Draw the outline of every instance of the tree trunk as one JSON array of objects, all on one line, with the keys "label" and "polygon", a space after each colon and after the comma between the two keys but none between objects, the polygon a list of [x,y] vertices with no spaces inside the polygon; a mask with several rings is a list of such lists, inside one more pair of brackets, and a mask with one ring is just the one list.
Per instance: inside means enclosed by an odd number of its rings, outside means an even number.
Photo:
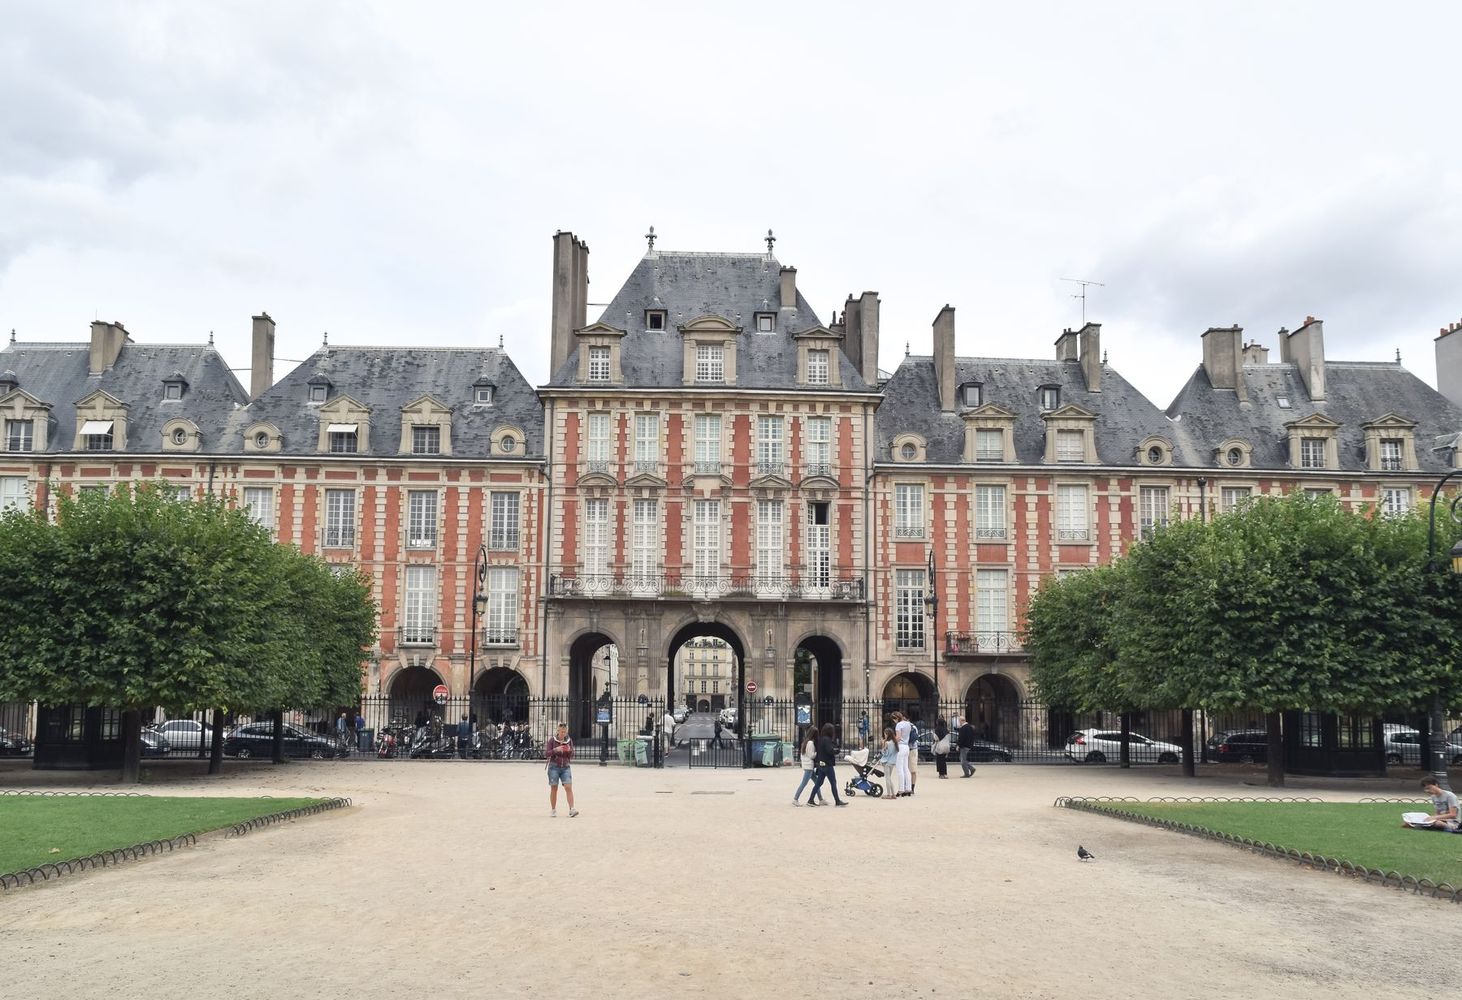
[{"label": "tree trunk", "polygon": [[1196,778],[1196,766],[1194,756],[1194,712],[1190,709],[1183,709],[1181,713],[1181,737],[1180,744],[1182,752],[1182,771],[1184,776],[1190,778]]},{"label": "tree trunk", "polygon": [[139,710],[125,710],[122,714],[121,734],[123,745],[121,780],[124,784],[134,784],[140,782],[141,742],[141,714]]},{"label": "tree trunk", "polygon": [[1267,768],[1268,786],[1273,787],[1285,787],[1282,728],[1282,717],[1280,713],[1270,713],[1265,716],[1268,739],[1267,758]]},{"label": "tree trunk", "polygon": [[1125,768],[1130,768],[1131,764],[1130,741],[1131,725],[1131,713],[1123,712],[1120,716],[1120,724],[1121,738],[1119,755],[1120,767]]},{"label": "tree trunk", "polygon": [[212,714],[212,730],[208,771],[209,775],[221,773],[223,754],[223,734],[225,713],[222,708],[214,707]]},{"label": "tree trunk", "polygon": [[1443,790],[1451,790],[1448,779],[1448,750],[1446,744],[1447,737],[1444,711],[1440,695],[1434,695],[1432,702],[1426,728],[1429,739],[1426,744],[1429,751],[1429,759],[1422,765],[1429,769],[1433,778]]},{"label": "tree trunk", "polygon": [[276,764],[282,764],[286,762],[283,746],[283,731],[282,710],[276,710],[272,713],[274,725],[272,737],[272,761]]}]

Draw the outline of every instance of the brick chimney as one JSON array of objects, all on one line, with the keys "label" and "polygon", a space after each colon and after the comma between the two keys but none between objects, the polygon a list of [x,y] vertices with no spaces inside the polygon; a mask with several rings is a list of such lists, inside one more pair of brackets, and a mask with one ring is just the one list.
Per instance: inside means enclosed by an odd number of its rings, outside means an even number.
[{"label": "brick chimney", "polygon": [[1079,331],[1080,344],[1079,348],[1080,360],[1088,392],[1100,392],[1103,362],[1100,344],[1100,324],[1089,322]]},{"label": "brick chimney", "polygon": [[250,401],[256,399],[273,385],[273,366],[275,339],[275,323],[266,311],[252,318],[252,345],[250,391]]},{"label": "brick chimney", "polygon": [[1056,352],[1056,361],[1079,361],[1079,333],[1068,328],[1064,330],[1055,342]]},{"label": "brick chimney", "polygon": [[795,309],[797,305],[796,280],[796,268],[791,266],[783,266],[780,271],[780,309]]},{"label": "brick chimney", "polygon": [[1435,341],[1435,351],[1438,391],[1446,398],[1457,406],[1462,407],[1462,321],[1440,328],[1439,335]]},{"label": "brick chimney", "polygon": [[587,309],[587,246],[570,232],[561,231],[554,234],[551,340],[550,350],[551,362],[550,377],[557,372],[572,352],[575,332],[586,325]]},{"label": "brick chimney", "polygon": [[941,411],[952,413],[955,409],[955,309],[946,303],[933,322],[933,361]]},{"label": "brick chimney", "polygon": [[1326,400],[1323,323],[1311,316],[1307,316],[1305,322],[1300,328],[1286,336],[1289,357],[1298,369],[1311,401],[1322,401]]},{"label": "brick chimney", "polygon": [[99,375],[111,368],[117,359],[124,344],[130,342],[130,338],[122,324],[117,322],[94,321],[91,325],[91,338],[89,354],[89,375]]}]

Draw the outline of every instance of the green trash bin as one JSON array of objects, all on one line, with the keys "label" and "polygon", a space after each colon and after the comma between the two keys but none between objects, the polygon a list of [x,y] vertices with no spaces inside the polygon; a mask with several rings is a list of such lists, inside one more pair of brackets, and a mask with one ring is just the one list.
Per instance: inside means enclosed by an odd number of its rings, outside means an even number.
[{"label": "green trash bin", "polygon": [[635,766],[652,766],[651,742],[655,737],[651,735],[640,735],[635,737],[634,756]]},{"label": "green trash bin", "polygon": [[781,763],[782,747],[780,738],[772,734],[755,734],[750,737],[752,754],[752,761],[755,766],[775,767]]}]

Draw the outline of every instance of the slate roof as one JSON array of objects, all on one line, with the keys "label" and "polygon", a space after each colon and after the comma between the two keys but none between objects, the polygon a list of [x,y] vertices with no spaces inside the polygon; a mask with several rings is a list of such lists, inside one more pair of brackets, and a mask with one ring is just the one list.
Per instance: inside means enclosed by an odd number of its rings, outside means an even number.
[{"label": "slate roof", "polygon": [[[1045,432],[1038,392],[1043,385],[1060,387],[1059,407],[1075,404],[1096,415],[1094,431],[1097,454],[1102,464],[1126,466],[1138,465],[1137,446],[1149,436],[1161,436],[1174,445],[1173,465],[1191,464],[1166,415],[1110,367],[1103,365],[1101,392],[1088,392],[1080,362],[997,358],[955,358],[956,387],[969,383],[981,383],[983,404],[995,404],[1017,415],[1012,436],[1018,465],[1044,464]],[[891,442],[898,433],[916,433],[926,441],[925,461],[932,464],[962,464],[964,441],[963,399],[952,413],[941,412],[932,356],[907,356],[883,387],[885,397],[876,415],[876,461],[891,462]]]},{"label": "slate roof", "polygon": [[[1450,468],[1450,452],[1436,449],[1439,443],[1451,444],[1462,432],[1462,410],[1397,362],[1325,362],[1326,401],[1312,403],[1295,363],[1245,364],[1242,369],[1250,406],[1241,408],[1236,391],[1213,389],[1201,365],[1167,409],[1187,449],[1201,465],[1216,466],[1218,445],[1230,438],[1245,440],[1252,446],[1251,464],[1257,468],[1290,469],[1287,424],[1318,413],[1341,425],[1337,434],[1340,469],[1365,472],[1364,425],[1390,413],[1415,422],[1415,449],[1420,470],[1441,473]],[[1278,397],[1289,398],[1291,408],[1280,408]]]},{"label": "slate roof", "polygon": [[[598,320],[627,333],[621,342],[622,388],[683,387],[683,345],[679,327],[705,315],[719,316],[743,328],[737,339],[736,388],[797,388],[801,391],[818,391],[818,387],[796,386],[797,349],[793,335],[823,325],[799,289],[794,308],[780,308],[780,262],[766,254],[697,253],[657,251],[644,255]],[[829,387],[831,391],[869,391],[852,363],[839,351],[842,385]],[[576,346],[566,363],[551,376],[550,387],[577,386],[578,351]],[[667,330],[645,330],[646,310],[667,310]],[[755,313],[777,313],[775,333],[756,333]]]},{"label": "slate roof", "polygon": [[[507,354],[495,348],[354,347],[333,345],[322,347],[254,401],[232,416],[230,448],[241,453],[245,429],[259,420],[274,424],[282,434],[283,455],[318,455],[319,405],[309,403],[308,382],[321,373],[331,382],[329,401],[346,394],[370,410],[369,448],[359,454],[398,458],[401,444],[401,410],[427,394],[452,410],[451,443],[453,457],[487,457],[492,432],[503,425],[516,426],[524,434],[528,458],[543,457],[543,408],[535,392]],[[492,406],[474,406],[474,384],[483,379],[495,386]]]},{"label": "slate roof", "polygon": [[[13,371],[18,377],[18,389],[51,405],[46,453],[73,452],[76,426],[75,404],[100,389],[126,404],[127,425],[125,453],[162,453],[162,425],[178,416],[192,420],[199,428],[203,453],[226,451],[235,444],[225,440],[225,429],[235,408],[247,402],[247,394],[218,352],[210,345],[159,345],[124,343],[112,368],[97,376],[88,374],[90,342],[77,343],[12,343],[0,351],[0,372]],[[175,374],[181,374],[188,384],[182,400],[163,402],[164,382]]]}]

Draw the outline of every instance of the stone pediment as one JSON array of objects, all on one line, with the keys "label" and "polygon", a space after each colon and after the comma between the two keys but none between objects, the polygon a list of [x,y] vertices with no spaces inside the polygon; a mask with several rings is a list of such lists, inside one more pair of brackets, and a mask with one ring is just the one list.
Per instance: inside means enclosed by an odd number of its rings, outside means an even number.
[{"label": "stone pediment", "polygon": [[578,336],[611,336],[622,337],[626,335],[626,331],[603,322],[599,321],[575,331]]},{"label": "stone pediment", "polygon": [[1316,412],[1307,416],[1285,424],[1285,428],[1301,430],[1307,429],[1314,430],[1337,430],[1341,425],[1320,413]]},{"label": "stone pediment", "polygon": [[613,475],[602,472],[590,472],[582,475],[576,480],[576,486],[581,488],[594,487],[618,487],[618,482]]},{"label": "stone pediment", "polygon": [[821,490],[836,490],[841,489],[841,484],[830,475],[818,474],[805,477],[800,481],[799,487],[804,490],[816,489]]},{"label": "stone pediment", "polygon": [[319,406],[319,412],[322,418],[333,417],[340,417],[357,414],[369,414],[371,409],[348,394],[342,394]]},{"label": "stone pediment", "polygon": [[0,408],[13,409],[17,407],[24,409],[44,409],[48,410],[52,408],[51,404],[38,399],[23,389],[17,388],[0,397]]},{"label": "stone pediment", "polygon": [[1382,429],[1415,430],[1416,423],[1392,412],[1387,413],[1363,425],[1367,429]]},{"label": "stone pediment", "polygon": [[733,335],[741,333],[741,327],[721,316],[712,314],[705,314],[694,319],[689,322],[678,327],[679,332],[683,334],[710,334]]},{"label": "stone pediment", "polygon": [[1069,403],[1041,415],[1044,420],[1096,420],[1096,414],[1074,403]]},{"label": "stone pediment", "polygon": [[75,404],[78,409],[85,408],[111,408],[126,409],[126,404],[119,399],[104,390],[98,389],[79,400]]},{"label": "stone pediment", "polygon": [[752,489],[785,491],[792,489],[792,483],[785,477],[772,474],[766,474],[752,479],[748,487]]},{"label": "stone pediment", "polygon": [[451,407],[439,400],[431,394],[426,394],[413,401],[402,408],[402,412],[424,416],[440,416],[449,415],[454,411]]},{"label": "stone pediment", "polygon": [[647,472],[638,474],[626,480],[625,487],[633,487],[665,488],[668,484],[665,480],[656,475]]},{"label": "stone pediment", "polygon": [[827,340],[840,341],[844,339],[844,334],[822,326],[817,326],[800,331],[792,336],[794,340]]},{"label": "stone pediment", "polygon": [[963,415],[965,419],[977,419],[995,421],[1012,421],[1017,418],[1017,414],[995,403],[986,403],[978,407],[966,411]]}]

